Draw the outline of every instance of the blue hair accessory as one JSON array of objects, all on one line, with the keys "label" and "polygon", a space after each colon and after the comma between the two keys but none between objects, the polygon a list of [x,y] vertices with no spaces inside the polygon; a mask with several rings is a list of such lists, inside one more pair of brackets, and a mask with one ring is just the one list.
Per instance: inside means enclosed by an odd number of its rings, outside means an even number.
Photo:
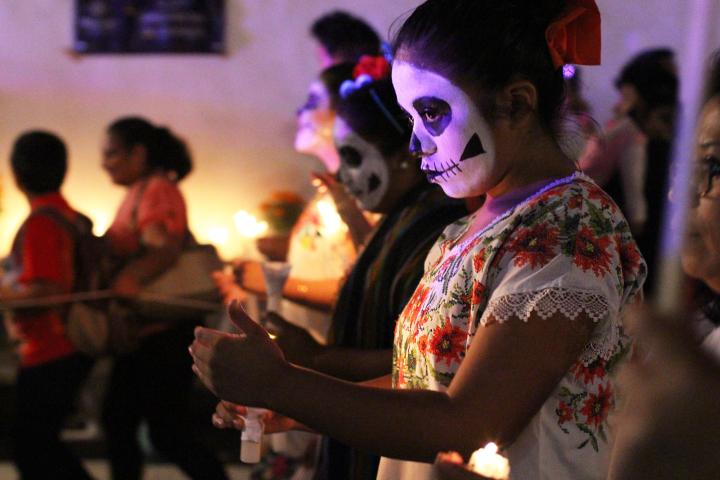
[{"label": "blue hair accessory", "polygon": [[388,63],[392,65],[394,58],[392,47],[388,42],[384,41],[383,40],[380,47],[380,51],[381,55],[385,58]]},{"label": "blue hair accessory", "polygon": [[[340,89],[340,95],[342,99],[346,99],[351,95],[365,86],[372,84],[373,78],[367,74],[359,75],[355,80],[347,80],[342,83]],[[371,87],[367,89],[373,101],[381,111],[386,118],[400,134],[404,134],[406,131],[398,121],[387,108],[374,89]]]},{"label": "blue hair accessory", "polygon": [[355,80],[346,80],[341,84],[339,92],[341,97],[345,99],[349,96],[356,91],[360,89],[364,86],[373,82],[373,78],[368,74],[363,74],[358,76]]}]

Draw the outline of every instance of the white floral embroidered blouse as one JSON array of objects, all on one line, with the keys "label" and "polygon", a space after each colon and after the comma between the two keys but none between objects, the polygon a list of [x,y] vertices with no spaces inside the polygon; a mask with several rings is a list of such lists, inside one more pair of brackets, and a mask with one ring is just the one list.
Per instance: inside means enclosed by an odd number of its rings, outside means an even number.
[{"label": "white floral embroidered blouse", "polygon": [[[428,255],[424,276],[398,321],[395,335],[393,377],[394,388],[445,390],[453,379],[476,332],[491,322],[503,322],[515,317],[526,321],[560,314],[572,321],[582,313],[598,322],[591,341],[520,436],[504,453],[510,459],[512,479],[605,479],[612,439],[607,424],[608,413],[614,408],[614,387],[610,374],[628,351],[630,340],[622,331],[619,314],[640,290],[646,274],[646,267],[631,236],[628,225],[613,201],[588,177],[578,173],[535,194],[500,217],[476,236],[462,243],[456,243],[474,219],[470,216],[449,226]],[[382,458],[378,479],[431,478],[430,465]]]}]

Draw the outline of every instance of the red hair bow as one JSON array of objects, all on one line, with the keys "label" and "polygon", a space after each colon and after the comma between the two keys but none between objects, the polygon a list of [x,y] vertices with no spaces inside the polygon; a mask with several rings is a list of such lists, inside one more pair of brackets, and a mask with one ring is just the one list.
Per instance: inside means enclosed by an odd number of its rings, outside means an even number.
[{"label": "red hair bow", "polygon": [[387,77],[390,75],[391,69],[390,65],[386,59],[382,56],[377,56],[363,55],[354,68],[353,73],[353,78],[357,78],[363,75],[369,75],[374,80],[379,80]]},{"label": "red hair bow", "polygon": [[545,35],[554,66],[559,69],[563,64],[600,65],[601,49],[601,20],[599,10],[594,0],[568,0],[568,6],[563,14],[547,28]]}]

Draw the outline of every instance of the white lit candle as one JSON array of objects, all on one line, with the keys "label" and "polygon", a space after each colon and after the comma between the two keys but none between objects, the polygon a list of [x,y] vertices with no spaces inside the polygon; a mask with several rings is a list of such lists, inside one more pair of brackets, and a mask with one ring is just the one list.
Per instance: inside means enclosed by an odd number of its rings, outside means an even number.
[{"label": "white lit candle", "polygon": [[269,227],[268,223],[264,221],[260,221],[254,216],[244,210],[239,210],[233,217],[236,229],[241,238],[241,247],[240,258],[255,259],[260,256],[255,245],[256,240],[267,232]]},{"label": "white lit candle", "polygon": [[474,452],[471,457],[468,466],[472,471],[491,479],[504,480],[508,480],[510,471],[509,463],[507,459],[497,453],[498,449],[497,445],[491,442],[487,444],[484,448],[479,449]]}]

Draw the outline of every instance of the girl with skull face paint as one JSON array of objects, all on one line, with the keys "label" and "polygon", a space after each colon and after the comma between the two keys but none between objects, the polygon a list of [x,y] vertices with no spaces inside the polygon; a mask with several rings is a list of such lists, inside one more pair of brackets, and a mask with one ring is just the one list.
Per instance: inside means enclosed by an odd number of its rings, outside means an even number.
[{"label": "girl with skull face paint", "polygon": [[[334,346],[318,354],[310,366],[348,380],[366,380],[390,373],[393,333],[395,321],[407,303],[422,276],[424,259],[443,228],[450,222],[468,214],[462,202],[447,198],[440,189],[427,183],[414,163],[407,149],[410,133],[389,78],[383,78],[369,83],[348,94],[339,102],[335,130],[335,141],[340,157],[339,178],[364,209],[384,215],[342,287],[334,310],[332,322]],[[373,478],[377,472],[378,458],[356,450],[325,436],[317,479],[353,478],[358,479]],[[375,57],[375,61],[383,62],[382,57]]]},{"label": "girl with skull face paint", "polygon": [[[466,215],[467,211],[462,202],[447,198],[438,187],[427,183],[419,169],[413,163],[407,148],[411,130],[404,120],[389,78],[385,77],[366,84],[346,95],[338,102],[334,141],[340,154],[339,177],[366,210],[384,215],[342,286],[332,316],[332,346],[324,347],[311,339],[307,334],[274,314],[269,322],[275,327],[277,343],[292,362],[349,380],[366,380],[389,374],[391,365],[393,330],[396,319],[413,293],[423,273],[423,262],[432,245],[447,223]],[[355,478],[375,478],[379,458],[351,448],[330,438],[324,437],[316,479]],[[230,413],[222,403],[218,408],[218,419]],[[371,57],[374,62],[384,62],[380,57]]]},{"label": "girl with skull face paint", "polygon": [[[462,198],[485,194],[487,200],[476,213],[447,227],[427,256],[424,277],[396,323],[392,375],[363,385],[345,383],[291,366],[241,310],[231,312],[248,337],[227,339],[202,328],[192,347],[197,375],[220,397],[240,403],[267,406],[346,443],[383,454],[378,478],[399,479],[431,478],[431,461],[438,451],[454,449],[466,456],[489,441],[497,442],[509,458],[513,478],[605,478],[613,437],[606,420],[615,403],[612,371],[631,346],[619,319],[620,310],[637,295],[646,272],[626,222],[612,200],[563,154],[555,135],[563,93],[562,63],[597,63],[599,55],[599,13],[593,0],[525,0],[509,2],[490,0],[428,0],[415,10],[398,32],[392,76],[399,102],[413,122],[411,151],[420,158],[420,168],[450,196]],[[263,372],[237,366],[247,357],[263,361]]]},{"label": "girl with skull face paint", "polygon": [[[351,77],[354,64],[342,63],[324,69],[310,85],[306,101],[297,111],[297,128],[294,145],[297,152],[320,160],[326,173],[314,175],[321,184],[315,194],[309,201],[294,226],[281,255],[275,251],[276,239],[260,239],[257,246],[268,258],[285,260],[285,256],[292,267],[283,294],[286,299],[282,306],[283,313],[290,323],[285,326],[286,332],[294,332],[314,345],[326,342],[331,321],[329,312],[335,302],[342,280],[355,261],[358,246],[363,242],[371,227],[360,208],[335,179],[340,165],[340,159],[333,141],[333,127],[340,98],[338,93],[341,83]],[[289,474],[304,461],[308,451],[314,451],[314,439],[304,432],[291,432],[286,435],[276,435],[271,438],[271,449],[289,462]],[[238,282],[242,288],[253,293],[265,293],[265,285],[260,262],[245,262],[236,270]],[[217,273],[216,282],[234,285],[233,279]],[[266,463],[276,462],[273,456],[269,456]],[[269,466],[263,464],[257,471],[261,472]]]},{"label": "girl with skull face paint", "polygon": [[[285,313],[297,324],[309,329],[317,339],[325,339],[329,322],[327,313],[336,297],[340,281],[354,261],[357,247],[352,239],[365,238],[370,227],[360,210],[354,202],[343,201],[340,209],[340,199],[334,198],[333,193],[340,190],[333,179],[337,173],[340,161],[333,140],[333,128],[340,84],[351,76],[353,64],[340,64],[325,69],[310,86],[306,102],[297,110],[297,129],[294,144],[297,152],[319,159],[327,173],[318,175],[327,185],[319,188],[310,200],[294,226],[284,251],[279,253],[266,247],[271,241],[261,239],[258,248],[270,258],[287,259],[292,266],[291,276],[285,287],[284,296],[294,302],[286,302],[283,306]],[[238,280],[241,287],[253,293],[266,293],[260,262],[244,262],[239,270]]]}]

